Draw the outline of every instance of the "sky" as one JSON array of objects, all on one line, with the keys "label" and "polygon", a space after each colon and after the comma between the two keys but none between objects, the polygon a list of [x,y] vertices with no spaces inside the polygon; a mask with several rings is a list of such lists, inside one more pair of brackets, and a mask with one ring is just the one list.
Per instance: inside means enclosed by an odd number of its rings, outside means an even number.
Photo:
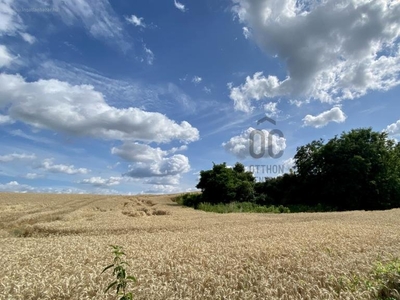
[{"label": "sky", "polygon": [[278,176],[293,167],[296,148],[321,138],[326,141],[351,129],[372,127],[376,131],[386,131],[390,138],[397,139],[400,135],[400,0],[202,0],[134,0],[0,0],[0,191],[21,192],[126,194],[155,193],[175,193],[196,190],[200,171],[211,169],[214,163],[226,162],[229,167],[239,161],[258,178]]}]

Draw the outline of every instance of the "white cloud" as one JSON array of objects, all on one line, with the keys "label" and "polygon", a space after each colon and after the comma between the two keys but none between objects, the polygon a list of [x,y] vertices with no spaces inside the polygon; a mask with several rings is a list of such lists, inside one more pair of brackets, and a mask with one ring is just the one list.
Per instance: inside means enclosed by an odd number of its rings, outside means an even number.
[{"label": "white cloud", "polygon": [[36,40],[36,38],[30,34],[24,32],[20,32],[21,37],[27,42],[30,44],[33,44]]},{"label": "white cloud", "polygon": [[177,152],[186,151],[188,149],[187,145],[183,145],[179,147],[174,147],[167,151],[165,152],[168,154],[173,154]]},{"label": "white cloud", "polygon": [[210,94],[212,92],[210,88],[206,87],[203,87],[203,91],[208,94]]},{"label": "white cloud", "polygon": [[153,148],[147,145],[135,143],[124,143],[120,148],[112,147],[111,153],[119,156],[124,159],[133,163],[130,167],[129,171],[123,175],[135,178],[154,177],[161,177],[178,175],[189,171],[190,169],[189,161],[187,157],[181,154],[177,154],[170,156],[168,156],[178,150],[169,151],[165,151],[159,148]]},{"label": "white cloud", "polygon": [[[22,38],[27,42],[31,44],[35,43],[35,37],[24,31],[26,27],[23,22],[21,18],[17,12],[14,7],[18,5],[17,1],[9,0],[2,0],[0,3],[0,36],[5,35],[14,35],[18,32]],[[1,66],[1,52],[0,50],[0,68]]]},{"label": "white cloud", "polygon": [[251,33],[249,29],[246,27],[241,28],[243,29],[243,34],[245,37],[247,39],[251,37]]},{"label": "white cloud", "polygon": [[269,139],[271,140],[272,151],[275,155],[282,151],[286,148],[286,139],[275,134],[271,134],[271,139],[268,130],[260,130],[263,132],[265,140],[265,149],[261,148],[261,137],[259,133],[254,136],[254,143],[252,144],[251,138],[251,134],[254,128],[250,127],[247,130],[243,131],[240,135],[232,137],[229,141],[222,144],[222,145],[227,152],[233,154],[236,158],[241,159],[251,158],[250,151],[250,145],[255,154],[259,154],[264,150],[264,154],[263,157],[266,158],[270,157],[268,149],[269,143]]},{"label": "white cloud", "polygon": [[144,45],[144,48],[146,60],[147,64],[152,65],[154,61],[154,54],[150,49],[145,46],[147,45]]},{"label": "white cloud", "polygon": [[119,19],[118,15],[114,11],[108,0],[98,0],[94,2],[90,0],[65,0],[63,1],[53,1],[51,9],[55,12],[57,12],[64,23],[69,26],[80,25],[84,27],[90,35],[97,39],[102,40],[112,45],[117,44],[123,52],[127,50],[131,47],[126,33],[123,29],[123,25]]},{"label": "white cloud", "polygon": [[161,176],[159,177],[167,176],[176,175],[188,172],[190,169],[189,161],[187,157],[181,154],[177,154],[170,157],[166,157],[159,161],[148,163],[139,162],[131,165],[130,170],[123,175],[137,178],[148,177]]},{"label": "white cloud", "polygon": [[179,81],[183,82],[187,80],[188,79],[188,75],[187,73],[184,77],[180,78],[179,77]]},{"label": "white cloud", "polygon": [[45,170],[46,171],[52,173],[62,173],[70,175],[81,174],[86,174],[90,172],[91,171],[85,168],[77,168],[73,165],[54,164],[52,159],[45,159],[41,164],[36,167],[36,168]]},{"label": "white cloud", "polygon": [[371,90],[388,90],[400,83],[400,49],[399,45],[400,29],[400,2],[385,0],[368,1],[362,0],[346,0],[339,2],[332,0],[323,1],[311,0],[306,3],[293,0],[234,0],[234,13],[238,18],[252,33],[252,37],[263,50],[283,61],[287,69],[287,78],[281,79],[273,75],[265,76],[259,72],[254,74],[253,78],[247,77],[246,82],[238,87],[231,87],[231,98],[234,102],[236,110],[248,112],[252,110],[252,101],[279,96],[286,96],[303,100],[315,99],[331,103],[359,97]]},{"label": "white cloud", "polygon": [[[5,192],[26,193],[42,193],[63,194],[85,194],[89,192],[83,190],[72,188],[39,188],[24,184],[21,184],[16,181],[11,181],[5,184],[0,184],[0,191]],[[102,191],[103,193],[106,191]]]},{"label": "white cloud", "polygon": [[145,184],[164,185],[175,185],[175,186],[179,185],[180,181],[180,175],[173,175],[175,176],[156,177],[151,178],[144,181]]},{"label": "white cloud", "polygon": [[17,13],[13,8],[12,5],[14,1],[12,0],[2,0],[0,3],[0,36],[3,34],[12,35],[16,32],[22,30],[24,27],[22,20]]},{"label": "white cloud", "polygon": [[182,191],[179,187],[168,185],[154,185],[149,189],[144,191],[143,190],[141,194],[167,194],[178,193]]},{"label": "white cloud", "polygon": [[294,99],[296,100],[291,99],[290,101],[289,99],[289,103],[292,105],[296,105],[294,106],[301,107],[303,104],[308,103],[310,102],[308,101],[302,101],[298,100]]},{"label": "white cloud", "polygon": [[14,123],[14,120],[8,116],[2,115],[0,113],[0,125],[6,124],[10,124]]},{"label": "white cloud", "polygon": [[103,94],[94,90],[93,86],[85,85],[74,86],[57,80],[41,80],[34,82],[27,82],[19,75],[10,75],[2,73],[0,77],[0,108],[8,106],[8,115],[12,118],[26,123],[38,129],[49,129],[55,131],[77,136],[86,136],[111,140],[140,140],[150,142],[169,142],[176,139],[186,142],[196,141],[199,137],[198,130],[185,121],[178,124],[159,113],[147,112],[140,109],[131,107],[121,109],[110,106],[106,103]]},{"label": "white cloud", "polygon": [[73,85],[81,85],[82,82],[95,87],[95,90],[101,92],[107,100],[107,104],[113,104],[128,107],[135,103],[135,107],[139,107],[148,111],[166,111],[173,107],[175,113],[183,114],[194,111],[195,107],[199,105],[180,89],[179,87],[172,83],[160,84],[146,84],[142,81],[122,80],[118,80],[104,76],[95,71],[84,66],[78,66],[59,61],[46,61],[41,64],[35,75],[38,77],[53,78],[67,82]]},{"label": "white cloud", "polygon": [[111,149],[111,153],[117,155],[122,158],[128,161],[133,162],[146,162],[150,163],[154,161],[159,161],[169,153],[159,148],[153,148],[148,145],[136,143],[125,143],[120,147],[114,147]]},{"label": "white cloud", "polygon": [[34,154],[29,154],[21,153],[23,154],[14,153],[13,154],[9,154],[0,156],[0,162],[9,162],[19,160],[32,160],[36,159],[36,155]]},{"label": "white cloud", "polygon": [[6,46],[2,45],[0,45],[0,68],[4,67],[8,67],[15,58],[15,57],[10,54]]},{"label": "white cloud", "polygon": [[5,192],[20,192],[24,193],[29,192],[33,192],[34,190],[34,188],[28,185],[19,184],[17,181],[11,181],[11,182],[4,184],[0,184],[0,191]]},{"label": "white cloud", "polygon": [[346,119],[347,117],[340,108],[341,107],[333,107],[333,108],[318,115],[317,116],[307,115],[303,118],[304,126],[312,126],[316,128],[320,128],[325,126],[330,122],[343,123]]},{"label": "white cloud", "polygon": [[387,128],[383,131],[385,131],[389,134],[387,135],[395,136],[400,135],[400,120],[397,121],[387,126]]},{"label": "white cloud", "polygon": [[264,109],[269,117],[273,117],[277,116],[280,111],[277,107],[277,102],[270,102],[264,105]]},{"label": "white cloud", "polygon": [[121,184],[121,183],[124,179],[121,177],[112,177],[108,178],[96,177],[90,177],[92,178],[84,179],[78,183],[85,184],[90,184],[96,187],[107,187]]},{"label": "white cloud", "polygon": [[281,94],[282,87],[278,80],[275,76],[271,76],[265,77],[262,72],[258,72],[254,74],[253,78],[247,76],[245,84],[238,87],[234,87],[231,85],[227,85],[230,89],[230,97],[234,102],[234,106],[235,110],[238,110],[249,113],[254,109],[251,105],[251,99],[260,100],[266,98],[271,98],[277,96]]},{"label": "white cloud", "polygon": [[174,4],[176,8],[183,12],[187,11],[187,9],[186,9],[184,4],[181,3],[176,0],[174,0]]},{"label": "white cloud", "polygon": [[294,158],[291,158],[287,159],[283,161],[283,165],[286,173],[287,172],[288,172],[295,167],[295,160]]},{"label": "white cloud", "polygon": [[196,85],[200,83],[201,83],[202,79],[202,78],[198,76],[194,76],[192,79],[192,83],[194,83]]},{"label": "white cloud", "polygon": [[135,26],[141,27],[145,28],[146,26],[146,25],[143,20],[144,20],[143,18],[139,17],[135,16],[137,15],[132,15],[129,17],[125,17],[126,21],[127,21]]},{"label": "white cloud", "polygon": [[107,168],[109,169],[113,169],[120,165],[120,162],[118,162],[113,165],[108,165]]},{"label": "white cloud", "polygon": [[43,176],[43,175],[35,173],[28,173],[22,177],[29,179],[33,179],[42,178]]},{"label": "white cloud", "polygon": [[17,129],[16,130],[12,130],[9,132],[11,135],[26,139],[36,142],[47,144],[57,144],[52,140],[44,137],[27,134],[22,131],[23,130]]}]

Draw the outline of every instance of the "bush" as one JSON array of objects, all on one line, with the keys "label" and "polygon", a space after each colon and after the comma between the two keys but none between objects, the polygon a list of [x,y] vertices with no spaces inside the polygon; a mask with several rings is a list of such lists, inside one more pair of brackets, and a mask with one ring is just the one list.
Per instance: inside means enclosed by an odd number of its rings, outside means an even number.
[{"label": "bush", "polygon": [[291,210],[287,207],[283,207],[285,206],[281,205],[278,207],[278,211],[281,213],[289,213],[290,211]]},{"label": "bush", "polygon": [[273,201],[273,199],[266,194],[258,194],[255,198],[254,203],[258,205],[264,205],[269,206],[267,205],[272,205]]},{"label": "bush", "polygon": [[218,204],[202,203],[199,204],[198,209],[208,212],[223,213],[290,213],[289,208],[282,206],[277,207],[273,206],[265,206],[259,205],[249,202],[232,202],[228,204],[221,204],[223,203]]},{"label": "bush", "polygon": [[197,208],[198,206],[202,201],[202,194],[194,193],[185,193],[187,194],[183,194],[172,199],[172,200],[181,205]]},{"label": "bush", "polygon": [[318,204],[314,206],[298,204],[299,205],[288,205],[289,208],[291,212],[295,213],[304,212],[328,212],[337,211],[337,209],[333,207],[328,206],[324,204],[318,203]]}]

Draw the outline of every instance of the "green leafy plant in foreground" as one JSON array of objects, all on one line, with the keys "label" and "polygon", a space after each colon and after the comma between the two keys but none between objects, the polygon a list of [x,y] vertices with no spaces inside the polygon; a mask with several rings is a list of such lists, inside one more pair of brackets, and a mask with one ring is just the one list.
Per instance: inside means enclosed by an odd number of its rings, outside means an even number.
[{"label": "green leafy plant in foreground", "polygon": [[375,263],[373,268],[368,274],[352,273],[346,276],[340,276],[336,278],[335,276],[330,276],[330,280],[338,295],[344,291],[354,292],[367,290],[370,294],[365,294],[365,299],[384,300],[400,300],[400,258],[394,258],[394,259],[384,262],[379,261]]},{"label": "green leafy plant in foreground", "polygon": [[390,300],[400,299],[400,259],[396,259],[387,263],[378,263],[374,271],[374,277],[376,284],[378,287],[377,291],[379,299]]},{"label": "green leafy plant in foreground", "polygon": [[106,294],[111,288],[115,287],[117,296],[121,296],[120,300],[132,300],[133,296],[132,292],[127,292],[127,286],[129,282],[136,282],[136,278],[133,276],[128,276],[124,266],[129,266],[129,264],[121,259],[125,254],[123,251],[121,246],[113,245],[109,245],[113,248],[112,252],[114,255],[114,259],[113,263],[103,269],[102,274],[108,269],[113,268],[113,276],[116,276],[116,280],[109,284],[105,291]]}]

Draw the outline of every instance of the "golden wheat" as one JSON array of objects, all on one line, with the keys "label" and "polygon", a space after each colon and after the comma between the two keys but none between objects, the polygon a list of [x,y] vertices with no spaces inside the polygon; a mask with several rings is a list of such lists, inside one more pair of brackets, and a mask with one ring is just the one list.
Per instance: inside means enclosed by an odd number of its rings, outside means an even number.
[{"label": "golden wheat", "polygon": [[172,202],[170,196],[126,196],[9,194],[0,194],[0,228],[1,248],[0,299],[115,299],[113,294],[104,295],[103,291],[112,276],[99,274],[111,258],[108,245],[115,244],[123,246],[131,266],[127,271],[137,277],[138,281],[133,290],[136,299],[374,299],[374,288],[369,288],[363,283],[372,278],[371,272],[378,261],[389,261],[400,256],[400,210],[369,212],[318,213],[306,214],[232,214],[222,215],[203,212],[181,207]]}]

